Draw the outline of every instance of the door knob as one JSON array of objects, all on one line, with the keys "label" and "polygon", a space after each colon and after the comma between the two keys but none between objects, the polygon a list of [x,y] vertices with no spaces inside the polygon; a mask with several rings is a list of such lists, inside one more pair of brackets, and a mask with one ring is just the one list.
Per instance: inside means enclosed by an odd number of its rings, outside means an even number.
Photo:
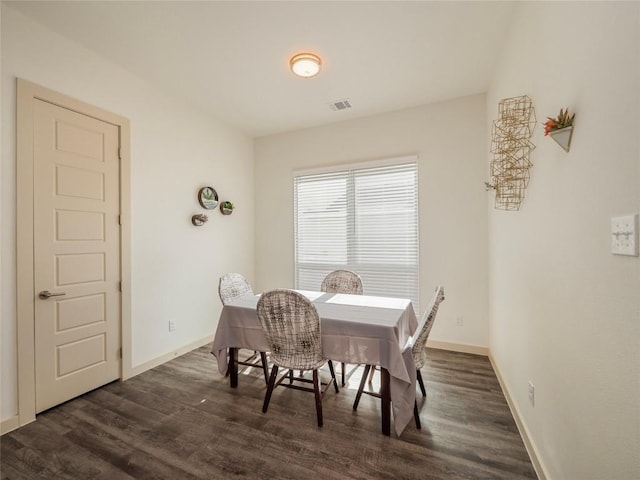
[{"label": "door knob", "polygon": [[51,297],[58,296],[62,296],[67,294],[65,292],[57,293],[51,293],[50,291],[46,290],[39,292],[39,298],[43,299],[47,299]]}]

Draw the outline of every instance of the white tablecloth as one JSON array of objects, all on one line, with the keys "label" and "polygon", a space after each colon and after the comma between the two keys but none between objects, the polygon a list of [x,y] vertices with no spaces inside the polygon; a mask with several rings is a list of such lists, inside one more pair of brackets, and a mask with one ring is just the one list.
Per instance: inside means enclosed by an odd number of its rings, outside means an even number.
[{"label": "white tablecloth", "polygon": [[[417,320],[410,300],[359,295],[335,294],[307,291],[300,291],[314,303],[320,315],[323,352],[326,358],[347,363],[379,365],[390,372],[390,393],[396,433],[400,435],[412,417],[415,398],[416,370],[410,350],[404,348],[417,326]],[[224,375],[228,370],[227,349],[231,347],[263,351],[269,350],[262,328],[257,316],[256,307],[259,296],[252,296],[238,299],[223,307],[211,352],[216,356],[220,373]]]}]

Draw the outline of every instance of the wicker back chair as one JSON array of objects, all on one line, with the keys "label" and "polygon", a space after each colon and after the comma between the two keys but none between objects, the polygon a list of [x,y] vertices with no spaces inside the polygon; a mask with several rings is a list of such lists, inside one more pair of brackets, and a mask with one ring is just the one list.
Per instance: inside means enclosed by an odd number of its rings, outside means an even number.
[{"label": "wicker back chair", "polygon": [[444,292],[444,287],[440,285],[436,287],[435,291],[429,305],[425,311],[416,330],[417,334],[411,348],[415,365],[419,375],[419,381],[425,397],[426,395],[421,376],[419,372],[426,362],[426,344],[431,330],[434,323],[439,306],[445,297]]},{"label": "wicker back chair", "polygon": [[[255,295],[250,284],[244,276],[238,273],[226,273],[220,277],[218,289],[219,295],[223,305],[229,304],[232,300],[243,297]],[[268,362],[266,353],[254,351],[251,355],[243,360],[239,359],[237,361],[238,365],[242,365],[250,367],[259,367],[262,369],[265,382],[268,383]],[[261,358],[258,363],[258,356]]]},{"label": "wicker back chair", "polygon": [[[321,291],[328,293],[356,294],[363,295],[363,284],[359,275],[353,271],[341,269],[330,272],[323,280],[321,284]],[[346,363],[341,361],[341,381],[343,387],[346,383]]]},{"label": "wicker back chair", "polygon": [[244,276],[238,273],[228,273],[220,277],[219,286],[219,296],[224,306],[234,299],[241,297],[254,295],[253,289]]},{"label": "wicker back chair", "polygon": [[321,286],[321,291],[330,293],[363,294],[363,285],[360,276],[355,272],[348,270],[336,270],[329,273],[323,280]]},{"label": "wicker back chair", "polygon": [[[337,393],[338,388],[332,363],[322,356],[320,321],[316,308],[306,296],[291,290],[277,289],[262,294],[257,305],[257,314],[264,331],[271,353],[273,365],[262,410],[266,414],[273,389],[281,384],[285,378],[290,379],[283,386],[314,392],[316,400],[316,408],[318,427],[323,425],[321,400],[329,386],[333,384]],[[325,384],[319,381],[318,369],[328,361],[332,380]],[[276,382],[279,367],[289,370]],[[302,377],[304,370],[312,371],[313,380]],[[313,389],[294,384],[294,381],[313,384]],[[294,370],[301,370],[301,376],[294,377]]]},{"label": "wicker back chair", "polygon": [[[411,338],[405,347],[411,349],[412,354],[416,369],[416,377],[423,396],[426,397],[426,391],[420,370],[424,365],[426,361],[426,344],[431,330],[435,320],[440,303],[445,299],[443,286],[439,285],[435,290],[429,305],[425,311],[419,323],[415,333]],[[353,410],[357,410],[360,399],[363,393],[376,397],[380,397],[379,393],[371,391],[364,390],[365,382],[370,371],[373,375],[376,366],[366,365],[363,374],[359,388],[353,406]],[[421,429],[417,400],[414,404],[414,418],[417,428]],[[371,382],[371,377],[368,381]]]}]

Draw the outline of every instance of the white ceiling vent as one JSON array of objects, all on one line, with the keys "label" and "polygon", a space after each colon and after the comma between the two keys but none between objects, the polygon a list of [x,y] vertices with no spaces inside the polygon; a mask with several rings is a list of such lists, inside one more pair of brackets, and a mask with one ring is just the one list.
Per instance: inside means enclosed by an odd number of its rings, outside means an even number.
[{"label": "white ceiling vent", "polygon": [[330,103],[329,106],[332,111],[339,111],[348,109],[352,108],[349,100],[347,99],[343,99],[345,100],[341,100]]}]

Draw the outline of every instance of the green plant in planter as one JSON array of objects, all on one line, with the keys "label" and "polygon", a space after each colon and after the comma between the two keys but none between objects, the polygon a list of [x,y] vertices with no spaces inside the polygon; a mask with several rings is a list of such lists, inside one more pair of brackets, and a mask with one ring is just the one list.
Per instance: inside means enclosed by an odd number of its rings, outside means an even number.
[{"label": "green plant in planter", "polygon": [[543,124],[545,128],[544,135],[548,136],[550,132],[571,126],[572,127],[575,116],[575,112],[572,116],[569,113],[568,107],[567,109],[561,109],[557,117],[553,118],[551,117],[547,117],[547,121]]},{"label": "green plant in planter", "polygon": [[205,188],[202,193],[203,198],[207,200],[213,200],[214,196],[214,195],[213,191],[209,188]]},{"label": "green plant in planter", "polygon": [[234,206],[232,202],[228,201],[222,201],[220,205],[220,211],[225,215],[229,215],[233,212],[234,208]]}]

